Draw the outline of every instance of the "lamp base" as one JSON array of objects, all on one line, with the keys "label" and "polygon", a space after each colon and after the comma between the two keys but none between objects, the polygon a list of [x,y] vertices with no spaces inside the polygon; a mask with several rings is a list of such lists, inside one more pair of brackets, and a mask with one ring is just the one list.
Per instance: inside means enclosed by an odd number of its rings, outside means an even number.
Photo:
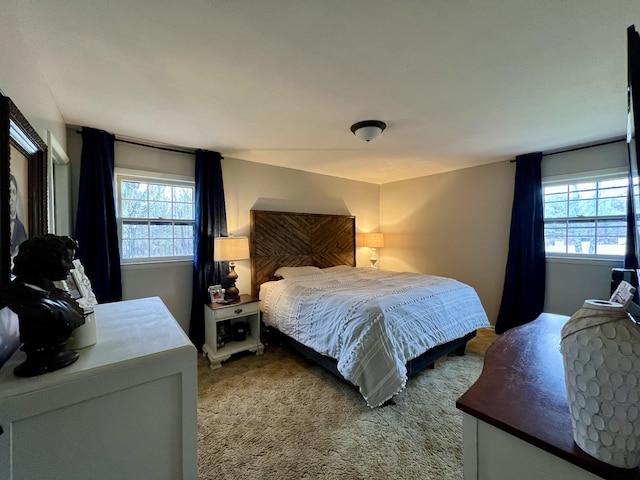
[{"label": "lamp base", "polygon": [[235,270],[235,262],[230,262],[229,267],[229,271],[227,277],[229,284],[225,291],[224,299],[229,302],[237,300],[239,297],[239,291],[236,286],[235,283],[238,276]]},{"label": "lamp base", "polygon": [[235,285],[236,284],[233,284],[228,287],[225,291],[224,299],[227,301],[231,302],[237,300],[239,297],[239,291]]},{"label": "lamp base", "polygon": [[378,260],[377,253],[377,249],[374,247],[369,247],[371,248],[371,252],[372,254],[370,258],[370,261],[373,268],[378,268],[376,265],[376,264]]}]

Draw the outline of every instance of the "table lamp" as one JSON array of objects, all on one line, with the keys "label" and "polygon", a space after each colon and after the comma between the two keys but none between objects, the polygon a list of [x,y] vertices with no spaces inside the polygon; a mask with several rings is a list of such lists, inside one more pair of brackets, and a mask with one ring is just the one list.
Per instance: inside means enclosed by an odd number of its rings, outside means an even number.
[{"label": "table lamp", "polygon": [[238,237],[231,236],[227,237],[216,237],[214,240],[214,261],[229,261],[229,272],[227,276],[229,283],[226,289],[224,297],[226,301],[233,301],[239,298],[239,292],[235,284],[238,276],[235,270],[235,261],[249,259],[249,245],[247,237]]},{"label": "table lamp", "polygon": [[363,246],[371,248],[372,254],[370,261],[374,268],[378,259],[376,255],[377,248],[384,247],[384,238],[382,233],[376,232],[364,233]]}]

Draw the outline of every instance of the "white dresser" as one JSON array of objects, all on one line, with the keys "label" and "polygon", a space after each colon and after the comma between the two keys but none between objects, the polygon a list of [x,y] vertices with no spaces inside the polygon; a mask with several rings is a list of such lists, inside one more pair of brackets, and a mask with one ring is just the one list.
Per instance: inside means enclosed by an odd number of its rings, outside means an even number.
[{"label": "white dresser", "polygon": [[161,300],[157,297],[96,305],[97,344],[80,350],[80,360],[64,369],[31,378],[18,378],[13,375],[13,368],[24,360],[24,352],[17,351],[0,370],[0,478],[21,480],[50,478],[79,479],[196,479],[197,472],[197,351]]}]

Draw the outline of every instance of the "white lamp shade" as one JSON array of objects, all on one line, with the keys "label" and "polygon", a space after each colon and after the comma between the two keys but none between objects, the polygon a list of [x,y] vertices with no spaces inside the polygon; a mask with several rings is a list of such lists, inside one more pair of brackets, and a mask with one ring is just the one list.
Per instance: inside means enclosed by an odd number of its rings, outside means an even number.
[{"label": "white lamp shade", "polygon": [[375,248],[379,248],[384,247],[384,237],[382,233],[373,232],[369,233],[365,233],[364,236],[363,243],[365,247]]},{"label": "white lamp shade", "polygon": [[247,237],[216,237],[214,240],[214,261],[233,261],[246,259],[250,258],[249,253],[249,243]]}]

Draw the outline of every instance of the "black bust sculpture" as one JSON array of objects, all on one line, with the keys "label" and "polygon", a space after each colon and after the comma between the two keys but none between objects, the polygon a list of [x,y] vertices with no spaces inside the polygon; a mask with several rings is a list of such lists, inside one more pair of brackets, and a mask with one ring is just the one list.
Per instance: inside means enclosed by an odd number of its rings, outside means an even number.
[{"label": "black bust sculpture", "polygon": [[70,271],[77,243],[69,237],[49,234],[28,239],[20,245],[18,254],[14,259],[13,273],[15,277],[7,286],[4,293],[6,303],[12,311],[18,315],[19,321],[20,341],[24,344],[21,348],[27,355],[27,359],[14,369],[14,375],[24,377],[35,376],[63,368],[75,362],[79,356],[78,352],[66,350],[66,345],[74,330],[85,322],[82,308],[66,292],[55,287],[53,282],[66,279]]}]

